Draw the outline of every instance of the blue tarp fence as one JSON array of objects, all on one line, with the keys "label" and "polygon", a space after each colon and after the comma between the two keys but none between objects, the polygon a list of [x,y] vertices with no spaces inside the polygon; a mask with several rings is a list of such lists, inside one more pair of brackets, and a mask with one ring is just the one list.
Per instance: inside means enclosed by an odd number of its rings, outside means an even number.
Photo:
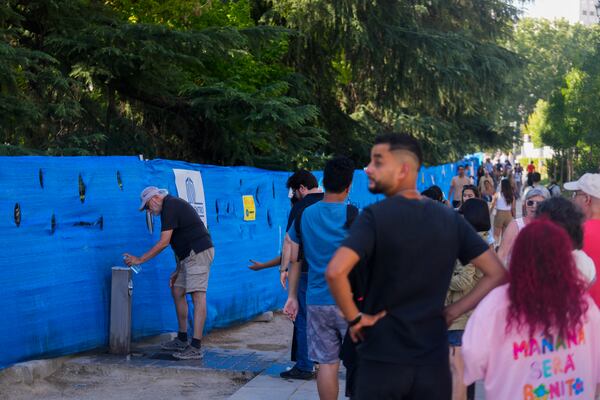
[{"label": "blue tarp fence", "polygon": [[[165,160],[142,161],[135,157],[0,157],[0,309],[2,317],[0,323],[0,369],[24,360],[70,354],[108,345],[111,266],[123,266],[122,254],[126,252],[140,256],[158,240],[160,233],[160,219],[156,217],[154,233],[150,234],[144,213],[138,211],[140,190],[150,185],[166,188],[172,195],[177,195],[173,168],[200,171],[204,186],[208,226],[215,244],[216,256],[210,273],[206,330],[246,320],[265,311],[281,308],[287,295],[279,285],[277,268],[255,272],[248,269],[249,259],[269,260],[279,254],[290,206],[285,183],[290,173],[243,167],[220,167]],[[132,335],[134,339],[176,330],[177,324],[167,279],[176,264],[170,248],[143,266],[142,273],[134,275]],[[418,185],[420,191],[436,183],[447,193],[458,163],[421,169]],[[368,193],[366,174],[360,170],[356,172],[349,201],[362,209],[383,197]],[[256,221],[245,221],[242,198],[245,194],[255,196]],[[476,157],[460,163],[471,163],[474,172],[479,164]]]}]

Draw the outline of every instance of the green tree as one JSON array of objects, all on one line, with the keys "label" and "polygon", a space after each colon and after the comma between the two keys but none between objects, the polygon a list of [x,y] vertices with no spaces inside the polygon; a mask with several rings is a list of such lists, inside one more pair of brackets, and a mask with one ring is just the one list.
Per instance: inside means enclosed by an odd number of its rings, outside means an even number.
[{"label": "green tree", "polygon": [[[4,152],[30,148],[53,154],[102,154],[143,153],[147,155],[226,165],[239,164],[290,167],[300,162],[316,162],[319,158],[319,148],[325,141],[325,132],[317,126],[318,108],[292,95],[292,88],[297,82],[294,72],[284,64],[289,32],[277,27],[245,27],[253,22],[248,15],[241,23],[237,17],[227,24],[240,23],[244,28],[208,25],[223,22],[221,1],[206,9],[196,22],[198,29],[189,28],[171,17],[165,25],[139,22],[160,15],[152,10],[131,22],[131,15],[96,2],[56,0],[32,2],[11,1],[4,5],[0,14],[3,41],[1,51],[9,56],[0,60],[1,82],[0,101],[2,124],[2,142],[10,145]],[[249,8],[246,2],[245,12],[249,15]]]}]

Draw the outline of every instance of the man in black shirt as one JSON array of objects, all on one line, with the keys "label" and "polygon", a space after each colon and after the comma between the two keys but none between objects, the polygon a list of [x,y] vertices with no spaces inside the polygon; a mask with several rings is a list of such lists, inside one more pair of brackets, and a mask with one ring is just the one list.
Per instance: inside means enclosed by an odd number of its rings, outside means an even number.
[{"label": "man in black shirt", "polygon": [[[290,176],[285,184],[291,193],[293,205],[288,218],[284,243],[281,256],[262,264],[251,260],[253,264],[250,268],[254,270],[259,270],[280,265],[280,282],[285,289],[286,287],[292,242],[287,233],[291,229],[295,229],[294,222],[302,213],[305,208],[323,199],[324,195],[319,188],[316,177],[307,170],[301,169]],[[289,379],[309,380],[314,378],[313,363],[308,356],[307,330],[306,319],[306,302],[307,276],[308,266],[304,263],[302,267],[302,273],[299,281],[298,292],[299,312],[294,324],[291,358],[296,363],[292,368],[279,374],[282,378]]]},{"label": "man in black shirt", "polygon": [[[457,212],[434,201],[421,197],[416,188],[416,182],[423,155],[419,143],[410,135],[384,135],[377,138],[371,153],[371,161],[366,170],[369,180],[369,190],[374,193],[385,193],[386,199],[365,209],[351,229],[349,236],[331,260],[326,275],[332,293],[349,324],[351,337],[362,342],[357,347],[359,357],[356,387],[356,399],[423,399],[434,400],[451,398],[451,379],[448,359],[447,324],[476,305],[488,292],[505,280],[505,273],[500,261],[473,229]],[[444,309],[444,302],[454,265],[457,258],[464,264],[471,262],[483,272],[484,276],[473,290],[459,301]],[[363,303],[360,311],[353,300],[347,275],[360,260],[365,262],[366,284]]]},{"label": "man in black shirt", "polygon": [[[166,190],[151,186],[144,189],[141,194],[141,202],[140,211],[145,210],[161,217],[161,234],[160,239],[150,250],[140,257],[125,254],[125,261],[127,265],[139,265],[153,258],[170,244],[176,256],[177,268],[171,275],[169,283],[175,304],[178,323],[178,336],[174,339],[161,345],[164,350],[177,351],[172,357],[185,360],[202,358],[201,341],[206,315],[206,293],[210,268],[214,257],[214,249],[212,241],[206,227],[193,207],[183,199],[168,195]],[[194,306],[194,316],[193,337],[189,345],[187,336],[187,321],[188,309],[186,297],[187,292],[191,294]]]}]

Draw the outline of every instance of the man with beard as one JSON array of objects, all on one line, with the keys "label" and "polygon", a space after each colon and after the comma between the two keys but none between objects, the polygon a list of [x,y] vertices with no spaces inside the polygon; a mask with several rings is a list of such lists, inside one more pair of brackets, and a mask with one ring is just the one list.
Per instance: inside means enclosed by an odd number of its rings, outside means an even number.
[{"label": "man with beard", "polygon": [[[422,151],[418,142],[410,135],[386,134],[377,138],[371,152],[371,161],[366,170],[370,192],[385,194],[386,199],[365,209],[351,228],[350,235],[334,255],[327,268],[326,276],[331,292],[348,323],[352,339],[361,342],[357,349],[359,357],[355,397],[360,400],[377,398],[396,399],[451,399],[451,378],[448,360],[447,324],[474,307],[486,294],[505,280],[505,272],[499,260],[475,231],[457,212],[421,196],[415,187],[422,158]],[[472,291],[444,309],[444,301],[457,257],[464,265],[471,263],[484,274]],[[352,298],[348,275],[359,261],[366,262],[365,271],[368,276],[361,313]]]}]

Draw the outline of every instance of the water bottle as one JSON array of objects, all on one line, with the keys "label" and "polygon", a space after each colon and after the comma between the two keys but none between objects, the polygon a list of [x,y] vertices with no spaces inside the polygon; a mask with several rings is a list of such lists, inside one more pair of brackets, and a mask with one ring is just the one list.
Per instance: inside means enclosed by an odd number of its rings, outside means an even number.
[{"label": "water bottle", "polygon": [[131,265],[130,267],[134,272],[134,273],[138,274],[142,270],[142,266],[140,265]]},{"label": "water bottle", "polygon": [[[133,265],[133,263],[130,267],[132,271],[136,274],[137,274],[142,271],[142,266],[140,265]],[[126,260],[126,256],[123,256],[123,260]]]}]

